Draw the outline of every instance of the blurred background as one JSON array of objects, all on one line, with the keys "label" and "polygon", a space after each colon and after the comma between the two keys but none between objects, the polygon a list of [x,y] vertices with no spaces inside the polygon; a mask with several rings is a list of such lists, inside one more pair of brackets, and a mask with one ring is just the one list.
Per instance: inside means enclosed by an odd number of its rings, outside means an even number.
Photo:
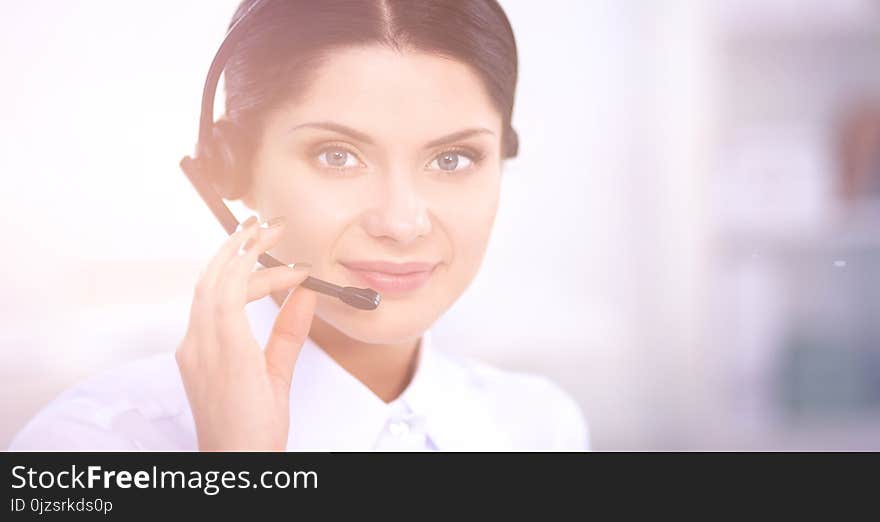
[{"label": "blurred background", "polygon": [[[577,399],[589,422],[596,450],[723,450],[880,449],[880,66],[880,4],[872,0],[562,1],[502,0],[518,40],[521,73],[513,119],[521,140],[520,156],[507,164],[500,212],[483,269],[461,301],[434,327],[439,346],[511,369],[549,375]],[[237,0],[135,2],[36,0],[5,5],[6,28],[0,34],[0,55],[6,71],[0,84],[0,168],[5,188],[0,214],[7,236],[0,262],[0,446],[4,447],[25,421],[60,391],[93,374],[148,354],[174,350],[185,328],[195,277],[225,236],[176,165],[194,147],[202,81]],[[541,277],[524,281],[520,274],[542,268]],[[511,284],[530,299],[510,300]]]}]

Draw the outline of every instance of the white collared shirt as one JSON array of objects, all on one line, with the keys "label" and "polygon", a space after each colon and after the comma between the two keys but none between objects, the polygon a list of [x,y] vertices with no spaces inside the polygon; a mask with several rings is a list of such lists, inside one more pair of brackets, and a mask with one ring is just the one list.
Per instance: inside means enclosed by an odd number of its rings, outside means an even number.
[{"label": "white collared shirt", "polygon": [[[287,449],[291,451],[576,451],[589,450],[589,430],[579,407],[565,391],[545,377],[501,370],[468,358],[455,357],[436,350],[429,331],[422,335],[414,377],[401,395],[387,404],[309,339],[304,343],[295,367],[290,396],[291,420]],[[55,398],[14,437],[10,451],[193,451],[198,450],[194,422],[173,353],[169,352],[143,359],[91,379]],[[279,307],[269,296],[249,304],[246,308],[257,340],[264,346]]]}]

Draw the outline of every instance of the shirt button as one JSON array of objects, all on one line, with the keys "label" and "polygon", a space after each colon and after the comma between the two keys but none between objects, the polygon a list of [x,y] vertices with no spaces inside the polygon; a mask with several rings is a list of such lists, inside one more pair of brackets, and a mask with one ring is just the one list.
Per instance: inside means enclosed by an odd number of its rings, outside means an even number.
[{"label": "shirt button", "polygon": [[407,436],[410,431],[410,427],[408,423],[404,421],[395,421],[390,424],[389,427],[391,434],[398,438],[402,438]]}]

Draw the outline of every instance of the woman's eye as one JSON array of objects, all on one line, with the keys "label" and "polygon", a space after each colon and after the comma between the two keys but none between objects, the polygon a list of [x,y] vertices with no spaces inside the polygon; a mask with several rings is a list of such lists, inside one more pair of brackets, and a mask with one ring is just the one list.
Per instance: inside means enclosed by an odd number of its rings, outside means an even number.
[{"label": "woman's eye", "polygon": [[462,170],[470,167],[473,163],[472,159],[466,154],[454,151],[449,151],[440,154],[430,163],[430,168],[451,172],[458,170]]},{"label": "woman's eye", "polygon": [[335,168],[342,168],[357,167],[359,163],[355,155],[342,148],[329,148],[324,150],[318,154],[318,161],[324,166]]}]

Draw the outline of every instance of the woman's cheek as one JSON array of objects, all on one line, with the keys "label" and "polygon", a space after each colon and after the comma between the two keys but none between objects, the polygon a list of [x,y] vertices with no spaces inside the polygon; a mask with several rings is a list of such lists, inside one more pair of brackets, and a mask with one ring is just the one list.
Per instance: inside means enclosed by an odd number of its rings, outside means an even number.
[{"label": "woman's cheek", "polygon": [[[340,231],[344,230],[350,217],[345,214],[352,211],[349,205],[340,204],[340,195],[337,188],[335,193],[325,193],[327,188],[302,180],[295,180],[290,183],[291,189],[277,192],[271,196],[275,200],[272,206],[277,215],[285,215],[287,222],[285,236],[276,248],[283,258],[296,262],[307,262],[312,264],[315,275],[320,277],[329,262]],[[328,205],[326,201],[333,201],[338,204]]]},{"label": "woman's cheek", "polygon": [[465,280],[466,286],[479,270],[493,228],[498,206],[499,193],[497,186],[489,185],[484,190],[470,195],[464,205],[456,206],[460,210],[450,214],[452,238],[455,254],[454,262],[461,265],[457,270]]}]

